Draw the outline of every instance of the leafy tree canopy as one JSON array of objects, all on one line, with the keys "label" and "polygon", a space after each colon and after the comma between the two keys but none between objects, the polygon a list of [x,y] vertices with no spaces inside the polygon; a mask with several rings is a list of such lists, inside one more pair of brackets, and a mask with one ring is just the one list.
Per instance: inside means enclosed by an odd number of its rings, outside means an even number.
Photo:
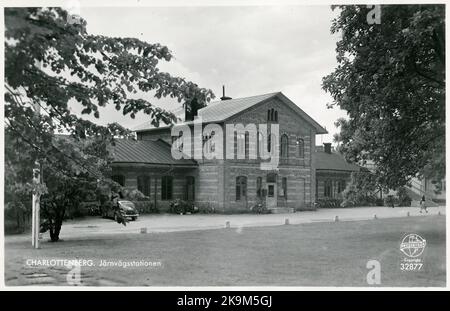
[{"label": "leafy tree canopy", "polygon": [[339,6],[340,14],[332,23],[331,32],[342,34],[336,48],[338,65],[334,72],[323,78],[323,89],[331,94],[334,101],[330,106],[338,106],[347,112],[349,118],[338,120],[337,124],[340,128],[340,133],[334,137],[340,144],[340,149],[350,161],[364,163],[369,161],[375,164],[378,182],[386,187],[393,188],[406,184],[412,176],[423,175],[437,179],[443,178],[445,173],[445,21],[445,5],[381,5],[381,24],[369,24],[367,18],[371,9],[364,6]]},{"label": "leafy tree canopy", "polygon": [[[114,105],[116,109],[133,118],[139,112],[147,113],[155,126],[161,121],[170,125],[176,118],[174,114],[161,108],[146,100],[133,98],[133,94],[140,92],[149,92],[156,98],[169,97],[179,101],[188,108],[193,103],[197,106],[203,106],[215,96],[211,90],[199,87],[194,83],[158,70],[159,61],[171,61],[173,54],[165,45],[147,43],[133,38],[114,38],[89,34],[86,30],[86,21],[80,18],[74,19],[62,8],[5,8],[5,158],[6,166],[5,195],[7,207],[25,209],[31,206],[31,191],[42,194],[42,211],[49,224],[52,240],[58,240],[62,221],[67,210],[74,208],[83,199],[96,194],[99,198],[99,189],[109,189],[108,180],[111,144],[116,136],[127,136],[131,132],[116,123],[102,126],[83,119],[72,112],[69,106],[70,101],[76,101],[83,106],[82,114],[93,114],[96,119],[100,117],[100,107]],[[44,185],[32,183],[32,172],[37,160],[43,169]],[[59,132],[70,133],[71,140],[55,134]],[[42,114],[35,113],[38,107]]]},{"label": "leafy tree canopy", "polygon": [[[80,18],[76,23],[70,23],[71,18],[66,11],[60,8],[5,8],[5,89],[5,115],[9,126],[37,143],[49,138],[47,134],[55,130],[65,130],[80,138],[86,135],[112,135],[126,132],[116,124],[106,127],[96,125],[73,114],[68,106],[70,100],[75,100],[83,106],[82,114],[92,114],[98,119],[100,115],[99,108],[111,104],[118,110],[134,118],[136,113],[141,111],[149,115],[153,124],[157,126],[161,120],[170,125],[176,118],[174,114],[154,105],[147,100],[131,98],[130,95],[140,92],[152,92],[156,98],[171,97],[188,106],[193,100],[204,104],[215,97],[211,90],[199,88],[196,84],[160,71],[157,66],[160,61],[169,61],[174,57],[168,48],[159,44],[151,44],[132,38],[114,38],[89,34],[86,30],[86,21]],[[37,120],[33,119],[34,115],[30,103],[41,106],[44,115]]]}]

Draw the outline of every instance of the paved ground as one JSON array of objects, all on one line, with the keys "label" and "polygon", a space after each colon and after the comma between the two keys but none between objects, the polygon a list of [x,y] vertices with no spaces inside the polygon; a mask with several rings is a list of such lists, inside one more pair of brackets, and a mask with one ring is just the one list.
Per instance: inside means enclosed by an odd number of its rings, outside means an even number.
[{"label": "paved ground", "polygon": [[[357,208],[320,209],[316,211],[309,211],[286,214],[275,214],[261,215],[247,214],[223,215],[219,214],[203,215],[184,215],[162,214],[143,215],[136,221],[130,221],[126,226],[120,225],[109,219],[103,219],[99,217],[92,217],[64,222],[60,237],[62,239],[77,239],[99,234],[139,233],[142,228],[146,228],[147,232],[169,232],[214,229],[224,228],[229,221],[231,228],[270,226],[275,226],[283,224],[288,217],[290,224],[310,223],[319,222],[334,222],[337,215],[340,221],[350,221],[374,219],[375,215],[379,219],[386,218],[405,217],[409,214],[411,217],[423,215],[419,213],[419,208],[413,207],[390,208],[384,207],[359,207]],[[429,207],[429,215],[445,214],[445,207]],[[44,235],[44,240],[48,237]]]}]

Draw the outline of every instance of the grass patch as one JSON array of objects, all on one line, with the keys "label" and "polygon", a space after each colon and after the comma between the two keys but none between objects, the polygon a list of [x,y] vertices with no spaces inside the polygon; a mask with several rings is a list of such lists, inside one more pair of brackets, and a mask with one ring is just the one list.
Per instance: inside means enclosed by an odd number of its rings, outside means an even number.
[{"label": "grass patch", "polygon": [[[6,237],[5,256],[6,285],[26,285],[30,283],[26,273],[45,273],[54,279],[52,284],[66,285],[67,268],[30,268],[26,266],[26,259],[92,259],[97,266],[101,260],[143,261],[161,261],[162,266],[152,268],[82,267],[82,281],[84,285],[161,286],[366,286],[367,261],[373,259],[381,263],[381,286],[446,286],[445,229],[445,216],[427,216],[376,220],[329,223],[317,223],[285,226],[192,231],[188,232],[137,234],[125,234],[106,236],[93,236],[89,239],[64,241],[56,243],[42,243],[42,249],[32,250],[29,240]],[[423,255],[424,265],[422,271],[406,272],[400,270],[400,263],[404,256],[399,250],[401,239],[406,233],[417,233],[428,241]]]}]

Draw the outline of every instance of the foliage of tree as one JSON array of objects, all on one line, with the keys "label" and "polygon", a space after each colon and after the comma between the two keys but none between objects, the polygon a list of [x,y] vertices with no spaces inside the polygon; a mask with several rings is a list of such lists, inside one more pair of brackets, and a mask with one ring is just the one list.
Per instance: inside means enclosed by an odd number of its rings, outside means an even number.
[{"label": "foliage of tree", "polygon": [[406,184],[412,176],[424,176],[438,180],[444,177],[445,169],[445,5],[391,5],[381,6],[381,24],[368,24],[367,16],[372,9],[365,6],[339,6],[340,14],[332,23],[331,32],[342,34],[336,48],[338,65],[334,72],[323,78],[323,89],[332,95],[333,102],[330,106],[336,105],[347,112],[349,118],[338,120],[337,124],[340,128],[340,132],[335,138],[340,144],[340,149],[350,161],[362,164],[369,161],[375,165],[378,182],[389,188],[395,189]]},{"label": "foliage of tree", "polygon": [[353,206],[369,206],[377,204],[377,194],[381,190],[377,182],[376,176],[370,172],[366,170],[362,170],[361,172],[352,172],[350,181],[347,185],[342,194],[343,198],[342,206],[346,207]]},{"label": "foliage of tree", "polygon": [[[185,105],[205,105],[214,95],[211,90],[200,88],[194,83],[158,70],[159,61],[170,61],[174,56],[166,46],[144,42],[133,38],[115,38],[89,34],[86,29],[86,21],[81,18],[74,19],[62,8],[5,8],[5,124],[6,129],[5,152],[6,172],[5,191],[6,205],[10,208],[30,208],[31,191],[43,194],[43,213],[47,219],[53,240],[57,240],[62,221],[67,211],[90,194],[95,194],[104,201],[107,196],[100,191],[107,180],[107,168],[110,160],[109,147],[117,136],[130,136],[130,131],[115,123],[102,126],[86,120],[72,112],[70,104],[76,102],[83,106],[82,114],[93,114],[96,119],[100,117],[100,107],[111,105],[133,119],[138,111],[147,114],[156,127],[161,122],[169,124],[176,120],[173,113],[165,110],[142,98],[136,98],[136,93],[143,92],[151,94],[157,99],[164,97],[174,98]],[[43,167],[44,185],[32,183],[32,173],[36,160]],[[54,133],[70,133],[71,140],[62,139]],[[41,113],[35,113],[38,107]]]}]

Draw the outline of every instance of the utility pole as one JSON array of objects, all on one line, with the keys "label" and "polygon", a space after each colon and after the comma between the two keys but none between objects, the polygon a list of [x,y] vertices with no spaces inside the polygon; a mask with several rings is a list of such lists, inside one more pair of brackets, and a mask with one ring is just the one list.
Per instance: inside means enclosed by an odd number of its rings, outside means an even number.
[{"label": "utility pole", "polygon": [[[37,192],[33,192],[32,199],[32,246],[37,249],[39,248],[40,219],[40,194]],[[33,184],[41,184],[41,167],[40,163],[36,160],[34,164],[33,173]],[[33,107],[37,117],[41,116],[40,115],[40,106],[38,102],[33,102]],[[37,65],[40,70],[41,66],[40,61]]]},{"label": "utility pole", "polygon": [[[40,222],[40,194],[35,192],[34,191],[32,198],[32,245],[35,248],[39,248],[39,244]],[[41,170],[40,165],[38,161],[35,162],[35,167],[33,170],[33,184],[41,184]]]}]

